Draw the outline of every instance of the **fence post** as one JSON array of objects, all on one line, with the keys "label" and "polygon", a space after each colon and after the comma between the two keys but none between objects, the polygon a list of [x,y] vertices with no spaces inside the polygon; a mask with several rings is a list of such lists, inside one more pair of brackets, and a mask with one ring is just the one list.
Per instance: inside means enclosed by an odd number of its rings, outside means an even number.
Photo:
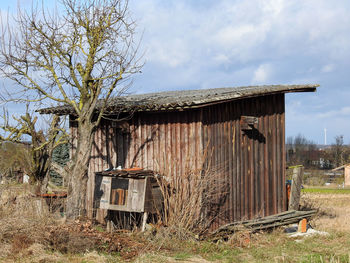
[{"label": "fence post", "polygon": [[293,172],[291,190],[290,197],[288,206],[288,210],[299,210],[300,195],[301,193],[302,180],[304,172],[304,167],[302,166],[297,166],[293,168]]}]

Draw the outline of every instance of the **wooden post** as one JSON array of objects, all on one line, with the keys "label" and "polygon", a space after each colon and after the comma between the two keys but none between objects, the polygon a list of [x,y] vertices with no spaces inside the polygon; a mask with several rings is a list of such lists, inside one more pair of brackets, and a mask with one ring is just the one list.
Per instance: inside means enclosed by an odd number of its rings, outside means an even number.
[{"label": "wooden post", "polygon": [[148,212],[144,212],[143,214],[143,218],[141,231],[144,232],[145,230],[146,223],[148,216]]},{"label": "wooden post", "polygon": [[113,231],[113,227],[111,215],[111,211],[109,210],[107,210],[107,223],[106,230],[107,232],[111,232]]},{"label": "wooden post", "polygon": [[346,165],[344,168],[344,185],[346,186],[350,186],[350,165]]},{"label": "wooden post", "polygon": [[304,172],[304,167],[302,166],[297,166],[293,168],[293,174],[292,181],[290,198],[288,208],[288,210],[299,210],[300,195],[301,191],[302,180]]}]

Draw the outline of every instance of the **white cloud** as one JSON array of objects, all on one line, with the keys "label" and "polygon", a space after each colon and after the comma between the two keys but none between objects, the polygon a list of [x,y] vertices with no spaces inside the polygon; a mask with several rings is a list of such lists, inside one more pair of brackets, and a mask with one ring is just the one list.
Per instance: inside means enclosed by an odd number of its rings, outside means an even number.
[{"label": "white cloud", "polygon": [[270,58],[287,59],[294,56],[309,56],[321,53],[324,59],[330,57],[341,60],[340,51],[350,57],[350,38],[347,33],[350,23],[347,9],[342,5],[336,5],[328,1],[311,0],[307,1],[298,0],[292,2],[280,0],[267,0],[261,1],[255,0],[236,1],[222,0],[212,4],[207,8],[199,3],[190,1],[171,1],[166,4],[157,0],[144,0],[136,3],[133,7],[137,16],[140,20],[139,24],[145,28],[145,35],[143,44],[147,46],[147,60],[171,67],[181,67],[188,63],[194,63],[205,64],[210,62],[226,64],[247,63]]},{"label": "white cloud", "polygon": [[186,46],[186,44],[183,40],[178,38],[179,39],[174,39],[170,42],[164,42],[152,41],[150,47],[149,52],[147,57],[150,61],[161,64],[166,65],[173,68],[182,65],[187,62],[190,58],[189,50]]},{"label": "white cloud", "polygon": [[267,83],[270,77],[273,72],[272,66],[269,64],[262,64],[255,70],[254,75],[252,80],[252,84],[262,84]]},{"label": "white cloud", "polygon": [[350,117],[350,106],[346,106],[341,108],[340,109],[327,111],[328,112],[323,112],[316,115],[316,117],[320,119],[331,118],[347,117]]}]

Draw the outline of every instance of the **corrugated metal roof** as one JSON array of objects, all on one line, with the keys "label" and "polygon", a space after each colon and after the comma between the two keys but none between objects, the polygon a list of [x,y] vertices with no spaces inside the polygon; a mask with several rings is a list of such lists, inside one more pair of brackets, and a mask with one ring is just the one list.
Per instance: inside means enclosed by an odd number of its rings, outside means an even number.
[{"label": "corrugated metal roof", "polygon": [[[311,84],[305,85],[274,85],[256,86],[236,87],[209,89],[171,91],[123,96],[112,98],[109,103],[106,114],[112,114],[121,112],[144,111],[179,110],[189,108],[196,108],[238,99],[260,96],[279,93],[300,92],[314,92],[319,85]],[[42,114],[57,114],[61,115],[74,114],[74,109],[70,106],[62,106],[53,107],[36,110]]]}]

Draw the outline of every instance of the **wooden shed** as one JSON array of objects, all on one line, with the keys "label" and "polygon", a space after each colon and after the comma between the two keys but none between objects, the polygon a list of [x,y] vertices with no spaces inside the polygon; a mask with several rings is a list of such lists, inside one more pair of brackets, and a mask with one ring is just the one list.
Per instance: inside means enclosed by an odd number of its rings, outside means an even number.
[{"label": "wooden shed", "polygon": [[[212,175],[219,177],[229,187],[225,197],[217,195],[219,207],[212,225],[212,229],[230,222],[275,214],[286,210],[285,163],[285,93],[296,92],[314,92],[318,85],[272,85],[270,86],[256,86],[229,88],[173,91],[117,97],[110,102],[108,109],[108,118],[103,120],[95,135],[95,141],[91,155],[87,195],[87,210],[89,215],[93,216],[93,196],[95,185],[95,173],[110,168],[120,166],[127,168],[136,166],[155,171],[169,171],[170,176],[176,176],[184,172],[187,167],[201,168],[203,164],[221,171]],[[70,125],[73,145],[78,135],[72,109],[65,106],[43,109],[40,113],[53,113],[70,116]],[[118,120],[122,117],[123,121]]]}]

